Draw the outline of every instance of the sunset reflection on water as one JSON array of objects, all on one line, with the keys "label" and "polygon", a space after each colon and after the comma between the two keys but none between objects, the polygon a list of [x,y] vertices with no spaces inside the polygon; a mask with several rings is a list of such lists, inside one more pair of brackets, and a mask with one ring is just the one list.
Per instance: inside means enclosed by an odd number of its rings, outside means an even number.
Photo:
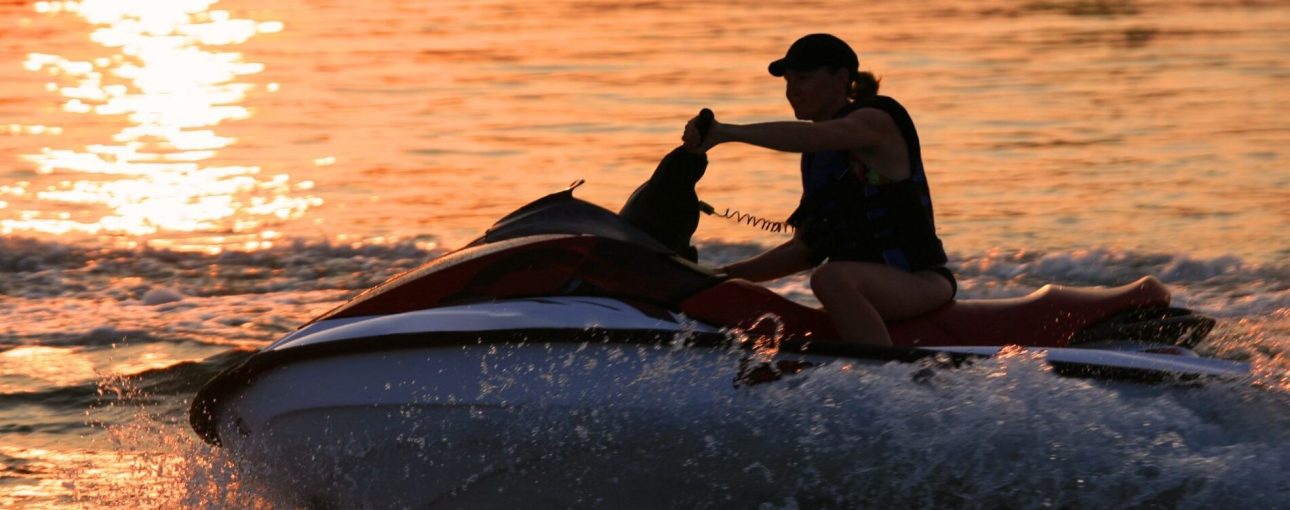
[{"label": "sunset reflection on water", "polygon": [[[887,473],[921,463],[975,470],[979,484],[945,483],[935,469],[905,481],[943,492],[987,494],[999,485],[1043,488],[1080,470],[1108,472],[1103,489],[1072,491],[1060,506],[1112,507],[1127,483],[1145,500],[1196,508],[1290,500],[1272,465],[1290,458],[1290,423],[1284,417],[1290,330],[1290,210],[1290,2],[1266,0],[1236,2],[933,0],[906,2],[762,0],[758,2],[446,0],[331,2],[288,0],[0,0],[0,350],[0,508],[276,508],[259,487],[283,482],[238,470],[225,450],[205,444],[188,425],[189,402],[203,381],[360,291],[474,240],[499,218],[580,178],[577,197],[616,211],[676,145],[687,120],[705,106],[731,124],[792,120],[782,81],[765,70],[798,36],[815,31],[839,34],[914,117],[936,207],[936,223],[964,298],[1011,298],[1045,285],[1119,285],[1153,273],[1170,287],[1175,303],[1221,321],[1198,351],[1202,356],[1255,362],[1254,388],[1207,387],[1180,400],[1148,388],[1128,394],[1141,414],[1126,415],[1113,385],[1047,377],[1027,357],[950,375],[972,395],[1001,389],[1011,400],[976,412],[998,433],[983,441],[971,420],[939,430],[949,443],[966,439],[995,461],[896,448],[876,458],[869,443],[826,445],[861,452],[852,471]],[[697,194],[710,204],[774,220],[786,218],[801,200],[800,155],[725,143],[714,150]],[[1086,442],[1078,458],[1022,471],[1009,459],[1036,421],[995,417],[1015,404],[1052,418],[1054,435],[1131,431]],[[800,397],[767,403],[803,411],[802,431],[814,432],[820,394],[854,379],[870,400],[896,402],[910,395],[904,369],[850,364]],[[704,265],[719,267],[783,242],[786,235],[705,216],[694,238]],[[955,399],[882,409],[865,423],[898,427],[964,407]],[[808,507],[823,493],[864,501],[894,479],[880,476],[847,483],[806,485]],[[1184,470],[1220,464],[1225,469],[1183,477],[1137,477],[1142,457]],[[783,296],[814,307],[808,276],[803,274],[766,285]],[[1136,416],[1175,417],[1168,427],[1141,427]],[[1160,433],[1188,440],[1187,448],[1160,447]],[[1051,504],[1042,490],[1018,507]],[[1070,398],[1091,404],[1068,413]]]},{"label": "sunset reflection on water", "polygon": [[29,52],[24,63],[25,70],[49,74],[48,91],[60,95],[62,113],[102,117],[99,123],[75,122],[108,127],[109,138],[72,148],[57,145],[69,127],[39,125],[11,125],[6,129],[12,134],[51,135],[54,143],[22,158],[34,164],[35,178],[0,187],[0,208],[16,209],[0,220],[0,234],[27,232],[132,236],[154,246],[215,251],[227,248],[253,249],[266,246],[277,234],[264,228],[273,222],[298,217],[322,200],[299,193],[312,188],[311,181],[295,181],[287,174],[266,175],[259,166],[220,163],[219,153],[238,141],[215,131],[221,124],[250,118],[255,113],[241,103],[254,91],[274,92],[276,84],[253,85],[244,78],[262,72],[265,65],[246,61],[241,53],[214,49],[242,44],[255,35],[281,32],[282,22],[233,19],[227,11],[209,9],[214,0],[90,0],[79,2],[37,2],[34,10],[46,16],[78,16],[91,25],[86,54],[74,56]]}]

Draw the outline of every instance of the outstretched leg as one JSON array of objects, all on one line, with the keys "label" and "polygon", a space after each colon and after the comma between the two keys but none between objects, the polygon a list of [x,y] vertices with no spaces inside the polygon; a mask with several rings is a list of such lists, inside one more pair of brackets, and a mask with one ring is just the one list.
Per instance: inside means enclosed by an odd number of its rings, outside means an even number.
[{"label": "outstretched leg", "polygon": [[948,302],[954,293],[951,285],[944,277],[932,271],[907,272],[888,265],[867,262],[840,261],[826,263],[815,270],[810,279],[811,288],[832,320],[842,340],[881,345],[892,345],[884,321],[910,318],[928,312]]}]

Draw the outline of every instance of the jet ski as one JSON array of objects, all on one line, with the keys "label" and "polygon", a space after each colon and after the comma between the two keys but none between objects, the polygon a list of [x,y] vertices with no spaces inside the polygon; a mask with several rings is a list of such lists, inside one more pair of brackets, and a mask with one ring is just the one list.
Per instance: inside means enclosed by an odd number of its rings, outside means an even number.
[{"label": "jet ski", "polygon": [[[361,293],[212,378],[193,398],[190,425],[207,442],[225,447],[242,466],[267,479],[292,502],[313,507],[473,507],[533,503],[532,497],[551,497],[536,486],[517,492],[515,477],[540,471],[565,482],[565,493],[601,501],[593,506],[630,507],[643,496],[621,489],[621,473],[604,470],[604,450],[587,450],[586,430],[612,410],[622,430],[649,431],[649,438],[613,437],[699,448],[712,430],[730,426],[728,407],[759,388],[790,384],[824,367],[875,367],[894,362],[955,366],[1005,351],[1033,350],[1061,375],[1153,381],[1248,375],[1249,364],[1200,357],[1190,350],[1213,328],[1214,320],[1170,305],[1169,291],[1152,276],[1110,289],[1047,286],[1027,296],[1005,299],[957,300],[925,316],[888,323],[893,347],[841,343],[825,313],[700,264],[690,240],[701,214],[694,187],[706,166],[706,158],[677,149],[662,160],[654,174],[617,213],[574,197],[576,185],[539,199],[500,219],[476,241]],[[653,473],[670,484],[696,483],[675,473]],[[559,459],[559,477],[542,466]],[[580,506],[579,500],[562,500],[554,506]],[[768,439],[749,431],[751,443]]]}]

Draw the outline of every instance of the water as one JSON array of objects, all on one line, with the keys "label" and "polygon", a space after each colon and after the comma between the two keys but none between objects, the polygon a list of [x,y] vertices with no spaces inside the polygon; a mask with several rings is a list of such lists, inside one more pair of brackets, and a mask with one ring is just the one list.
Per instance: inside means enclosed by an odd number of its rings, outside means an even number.
[{"label": "water", "polygon": [[[889,93],[908,105],[920,127],[942,235],[966,297],[1018,296],[1048,282],[1107,286],[1155,273],[1175,291],[1175,302],[1220,319],[1202,354],[1255,362],[1255,383],[1182,392],[1130,391],[1056,378],[1026,363],[964,371],[938,393],[912,398],[905,367],[856,376],[835,373],[809,398],[770,395],[792,430],[806,430],[827,399],[858,387],[870,400],[842,400],[878,416],[845,450],[866,451],[883,432],[935,447],[885,450],[853,480],[813,482],[810,493],[897,503],[874,496],[875,487],[934,487],[933,494],[1009,494],[1016,507],[1101,507],[1110,501],[1200,508],[1223,502],[1290,508],[1286,370],[1290,339],[1290,119],[1290,9],[1281,2],[1011,2],[988,0],[879,5],[868,2],[295,2],[115,1],[0,3],[0,366],[0,506],[63,508],[123,506],[237,508],[271,505],[185,427],[187,399],[209,375],[365,287],[461,245],[506,211],[584,177],[579,196],[615,209],[678,140],[684,121],[705,105],[730,123],[787,119],[781,82],[767,75],[764,66],[804,32],[831,31],[850,41]],[[773,218],[787,216],[798,198],[795,156],[733,145],[718,147],[698,193],[710,203]],[[741,225],[705,218],[697,236],[704,262],[727,263],[784,239]],[[812,302],[802,276],[771,285],[791,298]],[[797,493],[765,503],[775,509],[816,501]],[[951,480],[927,470],[929,465],[977,475]],[[995,506],[984,496],[929,501]],[[1069,462],[1024,461],[1040,450]]]}]

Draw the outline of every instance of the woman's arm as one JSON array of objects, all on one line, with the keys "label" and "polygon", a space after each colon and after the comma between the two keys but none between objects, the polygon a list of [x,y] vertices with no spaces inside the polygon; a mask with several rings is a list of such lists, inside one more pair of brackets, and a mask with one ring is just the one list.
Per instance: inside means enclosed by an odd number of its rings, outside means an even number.
[{"label": "woman's arm", "polygon": [[780,151],[797,153],[833,150],[857,150],[877,145],[896,128],[890,116],[880,110],[867,108],[855,111],[843,118],[817,122],[783,121],[740,125],[714,122],[707,135],[700,143],[692,121],[687,127],[683,140],[697,152],[704,152],[713,146],[728,142],[740,142]]},{"label": "woman's arm", "polygon": [[739,278],[757,282],[772,280],[800,272],[812,268],[809,259],[809,250],[797,237],[754,257],[725,266],[722,270],[733,278]]}]

